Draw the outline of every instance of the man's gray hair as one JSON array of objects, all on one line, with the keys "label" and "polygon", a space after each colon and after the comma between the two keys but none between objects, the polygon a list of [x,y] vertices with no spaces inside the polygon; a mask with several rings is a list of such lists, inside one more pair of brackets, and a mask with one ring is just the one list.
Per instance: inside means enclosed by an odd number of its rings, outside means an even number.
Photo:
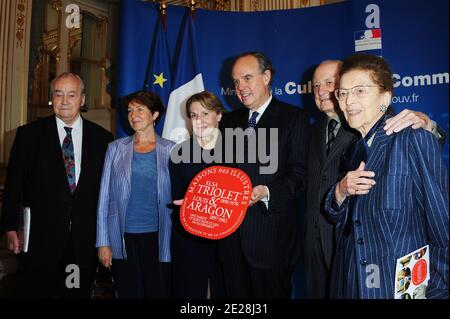
[{"label": "man's gray hair", "polygon": [[80,82],[81,94],[84,94],[85,86],[83,81],[80,76],[74,73],[68,72],[63,72],[52,80],[50,84],[50,95],[53,95],[55,82],[60,79],[63,78],[73,77],[77,79]]}]

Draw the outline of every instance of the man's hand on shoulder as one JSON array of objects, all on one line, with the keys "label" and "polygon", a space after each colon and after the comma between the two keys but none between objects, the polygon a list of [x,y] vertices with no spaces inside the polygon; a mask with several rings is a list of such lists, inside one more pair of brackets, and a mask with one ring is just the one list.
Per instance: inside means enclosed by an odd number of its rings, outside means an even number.
[{"label": "man's hand on shoulder", "polygon": [[428,131],[433,133],[433,123],[436,123],[430,119],[427,115],[421,112],[409,110],[410,109],[405,109],[395,116],[387,120],[386,119],[386,124],[384,128],[388,136],[395,132],[396,133],[402,130],[407,127],[411,126],[413,129],[422,128]]}]

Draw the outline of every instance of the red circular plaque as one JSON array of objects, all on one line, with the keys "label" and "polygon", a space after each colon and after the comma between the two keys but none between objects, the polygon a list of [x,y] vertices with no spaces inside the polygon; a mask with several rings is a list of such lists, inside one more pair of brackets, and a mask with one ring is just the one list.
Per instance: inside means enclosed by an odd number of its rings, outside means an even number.
[{"label": "red circular plaque", "polygon": [[250,199],[252,188],[250,179],[246,173],[239,169],[221,166],[212,166],[203,170],[196,175],[191,182],[185,195],[183,203],[180,210],[180,218],[182,226],[190,233],[202,237],[210,239],[220,239],[226,237],[235,231],[243,221]]},{"label": "red circular plaque", "polygon": [[427,277],[427,264],[426,260],[422,259],[415,264],[412,270],[412,279],[414,284],[417,285],[421,284]]}]

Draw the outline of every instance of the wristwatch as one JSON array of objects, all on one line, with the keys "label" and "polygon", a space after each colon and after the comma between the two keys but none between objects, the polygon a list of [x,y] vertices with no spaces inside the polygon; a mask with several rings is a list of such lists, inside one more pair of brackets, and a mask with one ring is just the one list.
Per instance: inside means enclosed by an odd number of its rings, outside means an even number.
[{"label": "wristwatch", "polygon": [[445,142],[446,138],[446,133],[442,128],[438,126],[436,122],[432,120],[430,120],[431,122],[431,132],[439,141],[442,145]]}]

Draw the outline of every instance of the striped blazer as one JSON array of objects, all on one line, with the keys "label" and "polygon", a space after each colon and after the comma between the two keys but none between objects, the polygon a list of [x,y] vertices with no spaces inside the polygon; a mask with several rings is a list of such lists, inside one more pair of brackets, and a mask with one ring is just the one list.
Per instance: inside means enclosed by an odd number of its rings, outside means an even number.
[{"label": "striped blazer", "polygon": [[[328,192],[325,202],[325,209],[336,224],[336,235],[337,249],[332,274],[331,295],[335,298],[394,298],[395,268],[397,259],[427,244],[430,248],[430,280],[426,294],[427,298],[448,298],[449,252],[449,216],[448,173],[447,168],[441,157],[441,149],[436,138],[430,133],[421,129],[415,130],[407,128],[396,134],[386,135],[382,123],[375,136],[366,165],[366,170],[375,172],[375,184],[367,195],[360,195],[354,205],[352,217],[354,244],[350,246],[341,235],[348,216],[348,197],[337,211],[334,203],[335,186]],[[366,285],[366,280],[373,278],[373,272],[368,270],[371,264],[379,267],[379,288],[375,285]],[[352,249],[355,257],[349,269],[343,269],[342,255],[346,250],[348,254]],[[353,287],[349,296],[347,287]],[[342,291],[347,291],[345,296]]]},{"label": "striped blazer", "polygon": [[[96,247],[107,246],[111,247],[114,259],[126,259],[127,257],[124,240],[125,217],[130,196],[131,186],[131,167],[134,142],[134,136],[129,136],[110,143],[106,153],[101,184],[98,207],[97,224],[97,232]],[[159,258],[160,262],[171,262],[170,246],[171,230],[172,232],[171,214],[172,210],[167,206],[172,202],[170,177],[168,167],[170,156],[170,152],[174,143],[157,136],[156,150],[157,172],[157,197],[159,221],[158,231],[159,247]]]}]

